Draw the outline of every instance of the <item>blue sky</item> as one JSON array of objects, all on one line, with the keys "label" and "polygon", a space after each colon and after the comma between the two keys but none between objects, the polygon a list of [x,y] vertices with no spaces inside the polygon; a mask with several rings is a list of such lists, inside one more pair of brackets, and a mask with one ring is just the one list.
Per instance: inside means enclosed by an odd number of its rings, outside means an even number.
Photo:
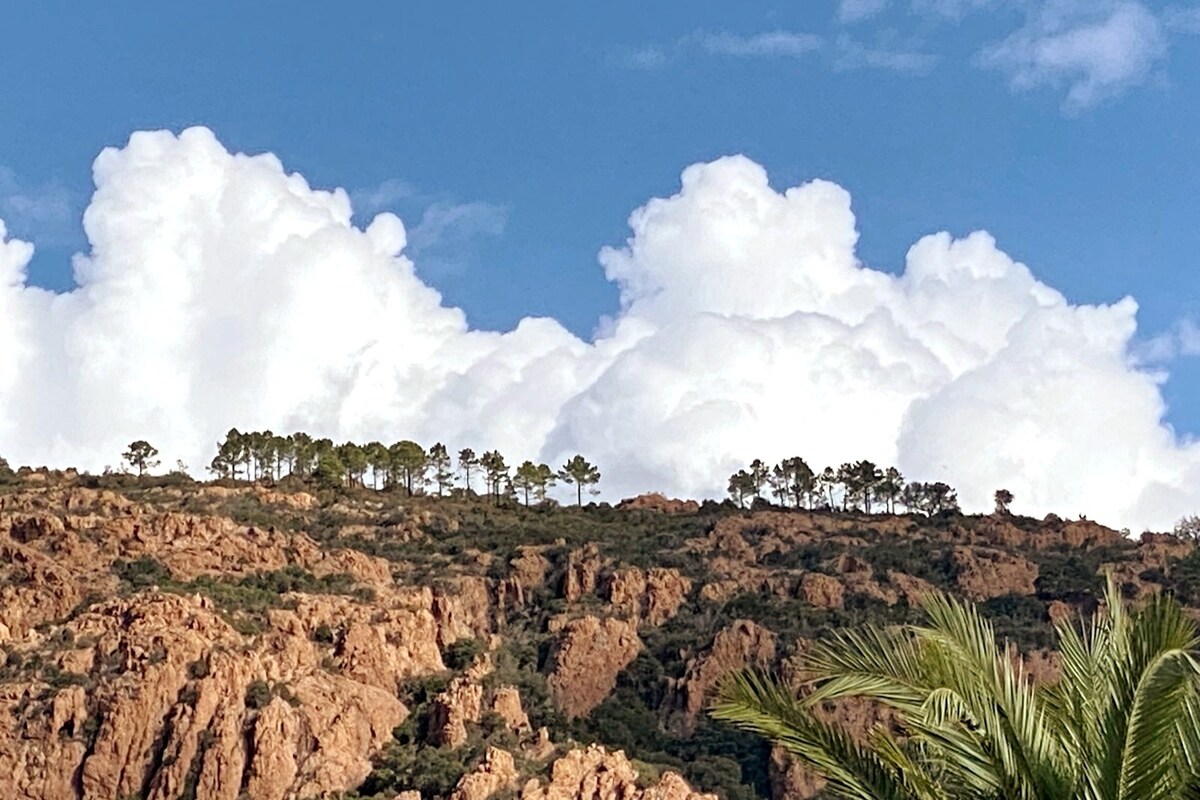
[{"label": "blue sky", "polygon": [[[121,2],[92,6],[46,0],[6,6],[0,72],[7,76],[0,115],[0,213],[15,234],[39,243],[31,280],[58,290],[70,286],[69,256],[85,246],[79,219],[90,190],[89,164],[102,146],[123,144],[132,130],[209,125],[231,149],[274,152],[317,186],[345,186],[364,209],[396,209],[406,221],[421,274],[481,327],[506,328],[528,314],[550,314],[584,336],[617,304],[595,260],[599,247],[624,241],[628,213],[650,197],[674,193],[682,167],[726,153],[745,153],[766,167],[777,189],[822,176],[851,190],[861,233],[860,258],[873,267],[896,271],[918,236],[943,229],[959,235],[985,227],[1005,250],[1076,302],[1110,302],[1130,293],[1139,300],[1144,338],[1184,325],[1176,350],[1198,350],[1187,321],[1200,317],[1197,134],[1200,129],[1200,13],[1188,6],[1133,2],[912,0],[781,3],[348,3],[338,6],[269,2],[191,5]],[[1171,361],[1170,420],[1182,431],[1200,431],[1200,409],[1189,402],[1200,387],[1200,370],[1186,354]]]}]

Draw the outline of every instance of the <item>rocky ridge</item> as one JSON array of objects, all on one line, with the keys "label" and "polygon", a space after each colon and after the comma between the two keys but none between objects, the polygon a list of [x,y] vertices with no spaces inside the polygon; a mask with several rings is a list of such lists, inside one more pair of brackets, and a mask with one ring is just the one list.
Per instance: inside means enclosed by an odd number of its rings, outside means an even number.
[{"label": "rocky ridge", "polygon": [[[1053,620],[1067,619],[1092,602],[1102,572],[1111,570],[1133,595],[1168,589],[1200,597],[1200,572],[1190,543],[1153,533],[1133,542],[1090,521],[1032,520],[1006,516],[925,518],[771,510],[752,513],[648,498],[611,510],[538,512],[363,493],[334,496],[243,486],[89,486],[68,474],[0,492],[0,768],[17,800],[84,798],[303,798],[358,792],[360,797],[483,800],[492,797],[698,800],[710,789],[731,800],[812,798],[820,784],[781,754],[713,726],[703,712],[717,683],[732,670],[750,667],[788,671],[811,640],[833,625],[904,622],[929,590],[949,590],[981,602],[1003,633],[1024,643],[1029,672],[1053,679],[1056,657],[1042,648]],[[868,707],[841,706],[823,711],[853,731],[888,723]]]}]

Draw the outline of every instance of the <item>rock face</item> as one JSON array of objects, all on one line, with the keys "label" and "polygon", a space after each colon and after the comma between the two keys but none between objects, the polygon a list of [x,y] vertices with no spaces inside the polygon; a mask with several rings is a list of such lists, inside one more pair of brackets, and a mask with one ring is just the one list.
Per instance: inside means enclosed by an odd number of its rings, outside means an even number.
[{"label": "rock face", "polygon": [[1179,538],[1168,534],[1157,534],[1150,532],[1146,532],[1141,535],[1137,550],[1138,560],[1147,567],[1165,569],[1172,560],[1187,557],[1196,547],[1196,542]]},{"label": "rock face", "polygon": [[475,770],[462,776],[449,800],[485,800],[504,790],[515,788],[518,776],[513,757],[509,752],[495,748],[489,748],[483,760]]},{"label": "rock face", "polygon": [[[408,713],[393,693],[322,669],[313,642],[277,632],[270,650],[247,650],[245,640],[216,614],[207,598],[150,593],[98,606],[65,626],[75,642],[89,642],[88,657],[75,662],[92,665],[87,679],[97,684],[89,701],[79,688],[53,695],[48,707],[58,747],[53,759],[43,758],[45,743],[28,736],[42,714],[44,684],[32,683],[0,699],[0,772],[12,780],[12,797],[31,800],[94,799],[135,796],[166,800],[193,789],[197,798],[237,798],[245,781],[255,796],[269,799],[333,792],[356,786],[370,770],[369,755],[391,739],[391,731]],[[80,792],[72,787],[77,775]]]},{"label": "rock face", "polygon": [[716,800],[716,795],[695,793],[677,772],[665,772],[657,785],[646,788],[639,787],[638,774],[623,752],[610,752],[593,744],[585,749],[573,749],[554,762],[548,780],[530,779],[521,790],[521,800]]},{"label": "rock face", "polygon": [[777,746],[772,749],[769,767],[769,777],[772,800],[809,800],[817,796],[824,787],[825,781],[798,761],[781,747]]},{"label": "rock face", "polygon": [[1001,514],[982,518],[975,531],[978,543],[985,545],[1000,546],[1036,551],[1062,548],[1077,549],[1110,546],[1121,542],[1122,536],[1117,532],[1088,520],[1065,521],[1051,518],[1032,529],[1015,525],[1009,516]]},{"label": "rock face", "polygon": [[873,566],[862,558],[845,552],[834,561],[834,570],[840,577],[848,592],[863,595],[882,602],[890,606],[897,602],[899,596],[896,590],[888,586],[884,586],[875,580]]},{"label": "rock face", "polygon": [[497,589],[497,595],[505,607],[522,608],[528,603],[532,592],[544,586],[551,567],[550,561],[534,548],[520,548],[520,554],[509,562],[510,570],[508,576]]},{"label": "rock face", "polygon": [[[431,590],[395,588],[388,563],[356,551],[322,547],[306,535],[238,525],[229,519],[136,506],[112,492],[50,487],[33,493],[0,495],[0,638],[8,665],[0,683],[0,771],[6,800],[92,800],[131,797],[165,800],[187,795],[203,800],[248,796],[273,800],[353,790],[370,772],[372,758],[409,713],[395,693],[404,681],[444,670],[437,641],[456,636],[436,619]],[[233,587],[240,578],[289,568],[314,576],[341,576],[367,589],[369,596],[292,593],[264,613],[252,630],[240,631],[223,618],[209,597],[144,589],[118,600],[98,600],[96,595],[116,595],[115,561],[149,559],[176,582],[220,577]],[[225,492],[296,509],[312,508],[312,497],[210,488],[194,493],[201,502]],[[469,628],[474,619],[462,597],[446,591],[444,620]]]},{"label": "rock face", "polygon": [[598,547],[594,543],[590,543],[580,550],[572,552],[569,556],[566,571],[563,582],[563,597],[570,602],[577,601],[586,595],[595,594],[602,565]]},{"label": "rock face", "polygon": [[693,582],[675,569],[655,568],[644,570],[635,567],[614,572],[609,579],[607,587],[607,597],[617,614],[655,628],[675,616],[691,590]]},{"label": "rock face", "polygon": [[641,652],[642,644],[632,623],[614,618],[602,619],[589,616],[567,622],[560,632],[553,656],[553,669],[547,681],[551,693],[556,702],[568,716],[576,717],[585,715],[602,702],[615,688],[618,674]]},{"label": "rock face", "polygon": [[474,576],[461,576],[453,579],[432,594],[432,611],[438,626],[437,646],[444,647],[464,639],[486,640],[493,628],[491,597],[486,579]]},{"label": "rock face", "polygon": [[953,560],[958,572],[956,580],[958,587],[968,599],[978,601],[1009,594],[1030,595],[1035,594],[1035,582],[1038,576],[1037,566],[1023,557],[992,548],[955,547],[953,553]]},{"label": "rock face", "polygon": [[452,680],[447,689],[436,700],[431,721],[431,738],[434,744],[456,748],[466,743],[468,736],[467,723],[478,723],[482,717],[484,691],[481,684],[465,676],[459,676]]},{"label": "rock face", "polygon": [[[482,680],[494,670],[490,656],[485,653],[479,658],[462,674],[452,679],[446,689],[435,699],[429,723],[430,727],[429,737],[434,744],[456,748],[466,743],[468,736],[467,723],[480,723],[484,710],[485,689]],[[521,711],[519,694],[515,697],[517,710]]]},{"label": "rock face", "polygon": [[904,599],[909,606],[916,607],[920,606],[923,598],[934,590],[933,586],[923,579],[890,569],[887,574],[889,582]]},{"label": "rock face", "polygon": [[[819,796],[826,784],[825,780],[782,748],[774,747],[768,768],[773,800],[810,800]],[[879,726],[895,728],[892,714],[882,707],[859,698],[849,698],[824,704],[813,711],[817,717],[848,732],[852,737],[861,742],[866,740],[872,731]]]},{"label": "rock face", "polygon": [[845,588],[839,580],[831,576],[819,573],[807,573],[801,578],[800,593],[806,602],[815,607],[827,609],[844,607],[844,600]]},{"label": "rock face", "polygon": [[766,669],[774,662],[776,655],[776,637],[771,631],[749,620],[738,620],[719,632],[715,637],[712,646],[705,654],[689,663],[687,672],[681,685],[685,715],[688,720],[694,720],[704,707],[720,680],[728,673],[750,667]]},{"label": "rock face", "polygon": [[618,503],[618,508],[625,510],[647,510],[673,514],[684,513],[694,513],[700,509],[699,503],[693,500],[670,499],[659,492],[642,494],[632,498],[627,498]]},{"label": "rock face", "polygon": [[321,595],[298,595],[293,599],[294,609],[271,610],[268,615],[272,628],[296,637],[312,640],[321,628],[341,632],[334,643],[332,656],[345,676],[392,693],[405,681],[413,677],[440,671],[444,668],[437,644],[439,628],[431,610],[433,599],[428,589],[392,595],[392,608],[363,605],[341,596]]},{"label": "rock face", "polygon": [[71,572],[58,566],[51,558],[34,548],[9,539],[0,538],[0,578],[4,579],[0,589],[0,643],[23,638],[38,624],[65,616],[81,599],[78,581]]},{"label": "rock face", "polygon": [[504,720],[508,728],[515,733],[520,734],[528,733],[532,730],[528,716],[524,710],[518,688],[511,686],[498,686],[493,694],[489,710]]}]

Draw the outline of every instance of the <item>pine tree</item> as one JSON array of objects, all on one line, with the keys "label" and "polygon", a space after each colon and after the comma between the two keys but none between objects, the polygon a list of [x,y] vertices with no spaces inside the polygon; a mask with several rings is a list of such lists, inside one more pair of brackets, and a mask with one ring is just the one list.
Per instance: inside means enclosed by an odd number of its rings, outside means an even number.
[{"label": "pine tree", "polygon": [[601,474],[597,467],[591,464],[581,455],[577,454],[565,463],[558,473],[558,477],[566,483],[577,485],[577,506],[582,506],[582,494],[585,487],[594,485],[599,482]]}]

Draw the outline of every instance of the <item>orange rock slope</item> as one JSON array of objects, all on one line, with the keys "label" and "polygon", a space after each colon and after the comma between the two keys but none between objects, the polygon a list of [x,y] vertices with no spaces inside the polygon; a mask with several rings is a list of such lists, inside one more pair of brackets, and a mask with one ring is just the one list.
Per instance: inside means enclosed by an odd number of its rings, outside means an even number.
[{"label": "orange rock slope", "polygon": [[[0,665],[0,796],[7,800],[109,800],[126,798],[220,800],[282,800],[327,796],[356,788],[372,770],[372,760],[410,713],[397,692],[408,681],[445,672],[442,650],[465,638],[488,638],[496,593],[482,578],[463,576],[430,588],[397,586],[389,562],[350,549],[320,545],[306,534],[240,525],[225,517],[179,510],[187,501],[236,499],[242,494],[289,509],[314,509],[313,496],[220,488],[150,493],[137,504],[114,492],[52,486],[0,495]],[[636,619],[660,620],[678,606],[679,576],[655,570],[614,578],[615,612],[635,620],[583,618],[566,623],[558,669],[552,679],[568,712],[585,710],[608,693],[619,669],[637,650]],[[641,789],[624,755],[594,749],[568,752],[554,762],[547,782],[529,781],[520,791],[529,798],[692,798],[679,776],[666,776],[659,789]],[[491,664],[485,659],[451,683],[438,699],[433,740],[452,748],[464,744],[467,726],[495,713],[518,737],[530,740],[527,754],[554,759],[555,746],[535,739],[515,686],[482,687]],[[343,578],[356,590],[349,594],[289,592],[250,627],[239,615],[222,612],[206,594],[181,592],[180,586],[210,578],[227,582],[286,569]],[[494,748],[460,783],[453,797],[478,800],[517,786],[512,754]],[[533,552],[516,561],[506,591],[517,603],[540,583],[546,569]],[[150,557],[172,588],[122,586],[113,567]],[[621,652],[608,674],[590,668],[610,652]],[[580,567],[580,591],[596,591],[596,576]]]},{"label": "orange rock slope", "polygon": [[[1133,595],[1158,591],[1192,544],[1149,534],[1136,544],[1095,523],[1018,520],[1004,516],[932,521],[907,516],[765,511],[748,513],[649,496],[592,515],[567,510],[547,523],[540,511],[509,510],[512,528],[490,535],[495,519],[477,525],[478,538],[460,537],[458,514],[487,515],[486,505],[415,504],[368,492],[318,500],[313,494],[231,486],[84,488],[79,477],[39,477],[0,496],[0,800],[242,800],[296,800],[355,791],[405,740],[426,754],[460,753],[465,766],[440,796],[461,800],[517,795],[524,800],[702,800],[675,768],[646,771],[617,747],[567,741],[567,731],[604,732],[606,699],[641,700],[630,673],[651,674],[655,735],[681,742],[701,728],[714,688],[732,669],[776,669],[803,691],[803,651],[825,625],[878,613],[901,620],[935,587],[1046,618],[1039,623],[1068,619],[1088,602],[1067,578],[1091,581],[1098,569],[1111,570]],[[821,783],[778,750],[752,776],[722,757],[709,763],[781,800],[812,797]],[[820,710],[859,734],[891,720],[869,705],[844,704]],[[420,800],[396,760],[389,765],[387,799]],[[1058,666],[1054,654],[1039,650],[1023,655],[1031,674],[1051,680]],[[642,668],[658,659],[657,677]]]}]

